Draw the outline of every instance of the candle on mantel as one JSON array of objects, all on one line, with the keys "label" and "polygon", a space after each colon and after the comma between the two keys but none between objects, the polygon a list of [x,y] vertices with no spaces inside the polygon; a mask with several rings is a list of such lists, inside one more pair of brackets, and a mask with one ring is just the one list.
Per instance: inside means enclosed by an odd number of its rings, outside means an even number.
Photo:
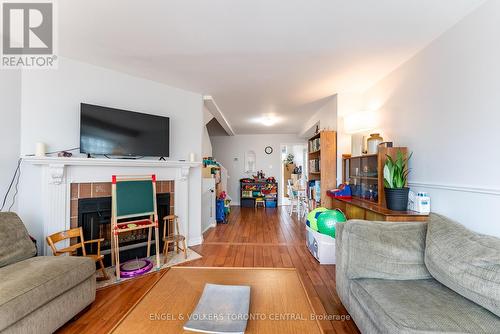
[{"label": "candle on mantel", "polygon": [[192,152],[189,154],[189,161],[191,162],[195,162],[196,160],[196,154]]},{"label": "candle on mantel", "polygon": [[35,156],[38,157],[44,157],[46,153],[46,147],[45,143],[39,142],[37,144],[36,142]]}]

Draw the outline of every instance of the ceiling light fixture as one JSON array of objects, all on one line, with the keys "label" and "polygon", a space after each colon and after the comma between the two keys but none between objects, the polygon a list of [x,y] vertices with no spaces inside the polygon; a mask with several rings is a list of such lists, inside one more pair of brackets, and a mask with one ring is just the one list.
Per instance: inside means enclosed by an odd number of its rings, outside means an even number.
[{"label": "ceiling light fixture", "polygon": [[277,123],[277,119],[275,117],[271,116],[265,116],[260,119],[261,123],[265,126],[272,126]]}]

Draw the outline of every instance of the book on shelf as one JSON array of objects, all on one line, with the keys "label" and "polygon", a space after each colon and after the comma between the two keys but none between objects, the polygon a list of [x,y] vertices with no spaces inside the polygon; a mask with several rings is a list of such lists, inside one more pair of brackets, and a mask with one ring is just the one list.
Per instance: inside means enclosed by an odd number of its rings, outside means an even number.
[{"label": "book on shelf", "polygon": [[320,138],[315,138],[317,139],[310,140],[309,143],[309,152],[314,152],[320,150]]},{"label": "book on shelf", "polygon": [[320,159],[312,159],[310,160],[309,161],[309,171],[313,173],[321,172],[320,171]]}]

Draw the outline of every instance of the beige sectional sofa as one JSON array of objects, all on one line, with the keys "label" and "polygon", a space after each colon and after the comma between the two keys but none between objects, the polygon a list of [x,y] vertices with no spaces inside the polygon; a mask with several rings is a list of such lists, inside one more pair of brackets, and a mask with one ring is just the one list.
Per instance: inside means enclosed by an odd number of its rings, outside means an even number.
[{"label": "beige sectional sofa", "polygon": [[0,213],[0,333],[52,333],[95,300],[95,262],[89,258],[64,256],[36,256],[36,249],[19,217],[14,213]]}]

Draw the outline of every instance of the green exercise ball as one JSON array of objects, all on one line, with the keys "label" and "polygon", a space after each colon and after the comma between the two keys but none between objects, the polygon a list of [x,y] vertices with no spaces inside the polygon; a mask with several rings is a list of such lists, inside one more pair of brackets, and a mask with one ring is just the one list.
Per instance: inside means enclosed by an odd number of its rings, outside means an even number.
[{"label": "green exercise ball", "polygon": [[316,231],[318,231],[317,219],[321,213],[328,211],[328,209],[321,207],[319,207],[313,210],[308,213],[307,218],[306,225],[310,227],[312,229]]},{"label": "green exercise ball", "polygon": [[319,233],[331,236],[331,237],[335,238],[335,224],[339,222],[346,222],[346,218],[344,214],[339,210],[329,210],[320,214],[317,219],[317,225]]}]

